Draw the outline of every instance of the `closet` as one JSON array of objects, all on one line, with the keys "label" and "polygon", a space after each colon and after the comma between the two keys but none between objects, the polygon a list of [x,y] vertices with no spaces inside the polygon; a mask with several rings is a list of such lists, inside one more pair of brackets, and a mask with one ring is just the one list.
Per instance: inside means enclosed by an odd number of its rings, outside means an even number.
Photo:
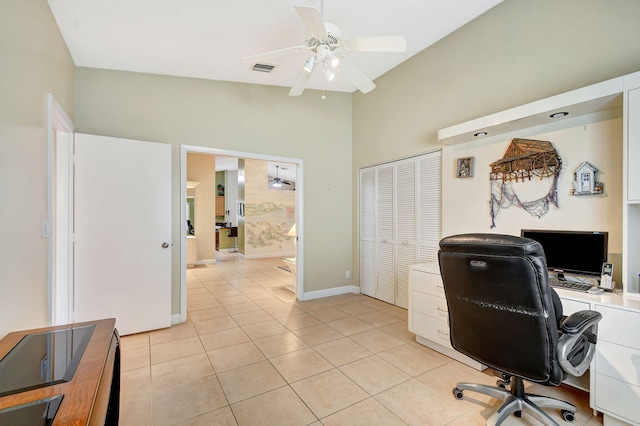
[{"label": "closet", "polygon": [[360,169],[359,178],[359,217],[360,221],[359,238],[360,292],[364,294],[404,308],[408,308],[408,277],[409,265],[436,261],[438,245],[441,235],[441,151],[437,151],[414,157]]}]

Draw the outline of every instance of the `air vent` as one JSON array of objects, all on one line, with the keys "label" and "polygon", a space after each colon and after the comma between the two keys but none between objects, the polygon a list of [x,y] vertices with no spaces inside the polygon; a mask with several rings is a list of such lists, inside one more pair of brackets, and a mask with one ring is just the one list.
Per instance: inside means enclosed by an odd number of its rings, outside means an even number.
[{"label": "air vent", "polygon": [[271,73],[275,66],[273,65],[264,64],[256,63],[252,68],[252,70],[260,72]]}]

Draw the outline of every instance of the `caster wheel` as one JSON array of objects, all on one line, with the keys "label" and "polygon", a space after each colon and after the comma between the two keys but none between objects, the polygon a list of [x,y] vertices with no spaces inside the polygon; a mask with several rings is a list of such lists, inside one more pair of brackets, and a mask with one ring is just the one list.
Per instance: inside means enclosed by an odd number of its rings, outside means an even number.
[{"label": "caster wheel", "polygon": [[522,414],[522,412],[520,411],[515,411],[514,413],[515,417],[520,418],[521,418]]},{"label": "caster wheel", "polygon": [[459,388],[454,388],[452,391],[456,399],[461,399],[463,398],[463,394],[462,390],[458,389]]},{"label": "caster wheel", "polygon": [[506,382],[503,380],[498,379],[496,383],[497,387],[501,388],[502,389],[507,389],[507,387],[510,383],[511,382]]},{"label": "caster wheel", "polygon": [[575,413],[567,410],[563,410],[561,411],[563,419],[568,422],[573,422],[575,419]]}]

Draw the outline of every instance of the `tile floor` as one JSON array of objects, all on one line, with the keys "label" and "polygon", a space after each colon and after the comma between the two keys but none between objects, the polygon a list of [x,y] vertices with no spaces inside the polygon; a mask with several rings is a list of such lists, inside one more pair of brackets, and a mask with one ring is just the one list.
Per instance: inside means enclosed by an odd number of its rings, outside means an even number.
[{"label": "tile floor", "polygon": [[[291,281],[291,275],[278,267],[285,264],[279,259],[245,259],[223,253],[217,264],[188,269],[188,322],[166,329],[122,337],[121,425],[437,425],[484,425],[486,419],[500,404],[497,400],[468,392],[463,400],[456,400],[450,392],[457,381],[496,384],[491,372],[479,372],[416,343],[414,335],[407,331],[407,311],[363,295],[349,294],[297,303],[293,294],[283,287]],[[574,425],[602,425],[602,417],[592,417],[587,394],[567,387],[554,388],[530,386],[529,391],[558,396],[579,406]],[[512,417],[505,423],[509,425],[534,425],[540,423],[525,413],[520,419]],[[564,423],[559,414],[549,412],[560,424]]]}]

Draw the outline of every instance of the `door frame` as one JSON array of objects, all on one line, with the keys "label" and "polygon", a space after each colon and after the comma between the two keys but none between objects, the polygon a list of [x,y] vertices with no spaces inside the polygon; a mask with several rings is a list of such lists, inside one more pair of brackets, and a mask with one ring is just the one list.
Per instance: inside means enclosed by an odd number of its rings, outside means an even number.
[{"label": "door frame", "polygon": [[[215,155],[276,162],[284,162],[296,164],[296,188],[295,195],[296,209],[295,217],[297,240],[295,247],[296,255],[296,286],[296,298],[304,301],[304,250],[303,197],[303,159],[234,151],[188,145],[180,145],[180,202],[181,206],[187,195],[186,185],[187,181],[187,153],[194,153]],[[187,281],[186,274],[187,270],[186,259],[186,226],[180,226],[180,266],[181,270],[180,311],[180,322],[185,322],[187,318]],[[180,208],[180,224],[186,223],[186,209]]]},{"label": "door frame", "polygon": [[73,321],[73,202],[72,196],[73,172],[73,156],[74,124],[56,100],[52,93],[47,93],[47,171],[48,175],[47,198],[47,218],[42,225],[42,236],[48,239],[47,280],[47,300],[48,312],[47,316],[49,325],[56,325],[69,323]]}]

